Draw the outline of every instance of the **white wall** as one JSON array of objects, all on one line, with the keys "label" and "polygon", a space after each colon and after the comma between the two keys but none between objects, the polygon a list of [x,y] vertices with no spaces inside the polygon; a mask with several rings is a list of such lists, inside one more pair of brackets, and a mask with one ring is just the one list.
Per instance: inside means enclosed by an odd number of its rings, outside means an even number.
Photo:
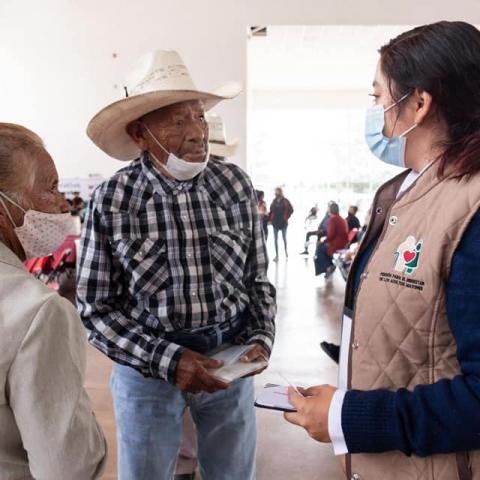
[{"label": "white wall", "polygon": [[[248,25],[299,24],[418,24],[444,19],[463,19],[473,23],[480,23],[480,7],[477,0],[464,0],[460,3],[434,0],[424,1],[412,0],[397,2],[393,9],[391,3],[380,0],[86,0],[0,0],[0,120],[24,124],[39,133],[44,139],[57,164],[61,176],[85,176],[89,173],[111,174],[123,164],[109,159],[90,142],[84,133],[87,122],[98,109],[123,96],[122,78],[129,65],[143,52],[159,48],[172,48],[180,51],[200,88],[212,88],[226,80],[246,81],[246,31]],[[246,95],[242,96],[217,108],[228,124],[228,136],[242,138],[242,147],[234,160],[245,166],[246,114]]]}]

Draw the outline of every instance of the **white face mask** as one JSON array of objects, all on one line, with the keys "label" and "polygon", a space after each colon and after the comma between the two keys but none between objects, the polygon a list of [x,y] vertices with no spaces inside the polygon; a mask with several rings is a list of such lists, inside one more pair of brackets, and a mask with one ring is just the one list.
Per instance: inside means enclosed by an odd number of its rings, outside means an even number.
[{"label": "white face mask", "polygon": [[[14,228],[15,233],[24,250],[27,259],[37,257],[43,257],[51,254],[60,246],[68,235],[80,235],[80,226],[78,222],[70,213],[60,214],[55,214],[40,212],[32,210],[27,211],[2,192],[0,192],[0,202],[3,206]],[[3,199],[20,209],[25,213],[23,226],[17,227]]]},{"label": "white face mask", "polygon": [[205,158],[207,159],[203,162],[188,162],[167,151],[149,129],[147,125],[143,124],[143,125],[152,138],[163,151],[168,154],[167,164],[163,164],[157,159],[153,153],[149,152],[152,156],[171,176],[180,181],[190,180],[199,174],[206,168],[209,157],[209,152],[208,150]]}]

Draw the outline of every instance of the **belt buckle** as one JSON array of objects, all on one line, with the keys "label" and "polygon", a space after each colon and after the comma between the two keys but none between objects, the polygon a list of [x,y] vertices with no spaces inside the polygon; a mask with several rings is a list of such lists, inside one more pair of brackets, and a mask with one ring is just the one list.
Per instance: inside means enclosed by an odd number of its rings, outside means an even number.
[{"label": "belt buckle", "polygon": [[189,334],[193,334],[204,333],[208,331],[209,330],[213,330],[214,328],[215,327],[211,325],[207,325],[205,326],[193,328],[187,331]]}]

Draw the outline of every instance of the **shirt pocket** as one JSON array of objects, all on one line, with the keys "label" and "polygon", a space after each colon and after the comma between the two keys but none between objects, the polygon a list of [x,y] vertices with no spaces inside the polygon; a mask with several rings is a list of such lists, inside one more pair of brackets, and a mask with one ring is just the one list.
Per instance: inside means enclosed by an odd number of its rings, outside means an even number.
[{"label": "shirt pocket", "polygon": [[153,295],[159,291],[167,288],[171,282],[166,244],[160,240],[153,240],[149,238],[138,238],[136,239],[122,239],[115,241],[112,245],[114,253],[126,275],[125,281],[128,285],[130,292],[134,295],[146,296]]},{"label": "shirt pocket", "polygon": [[244,231],[233,231],[225,230],[210,234],[209,241],[211,263],[216,283],[222,283],[227,282],[227,284],[238,286],[243,284],[243,278],[251,240],[250,236]]}]

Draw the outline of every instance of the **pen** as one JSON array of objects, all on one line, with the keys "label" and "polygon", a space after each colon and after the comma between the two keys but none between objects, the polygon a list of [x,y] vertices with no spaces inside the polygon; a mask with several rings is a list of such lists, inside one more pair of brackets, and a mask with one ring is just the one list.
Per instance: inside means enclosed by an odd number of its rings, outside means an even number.
[{"label": "pen", "polygon": [[304,397],[304,395],[299,391],[297,387],[290,382],[282,373],[278,372],[278,375],[291,387],[292,387],[299,396]]}]

